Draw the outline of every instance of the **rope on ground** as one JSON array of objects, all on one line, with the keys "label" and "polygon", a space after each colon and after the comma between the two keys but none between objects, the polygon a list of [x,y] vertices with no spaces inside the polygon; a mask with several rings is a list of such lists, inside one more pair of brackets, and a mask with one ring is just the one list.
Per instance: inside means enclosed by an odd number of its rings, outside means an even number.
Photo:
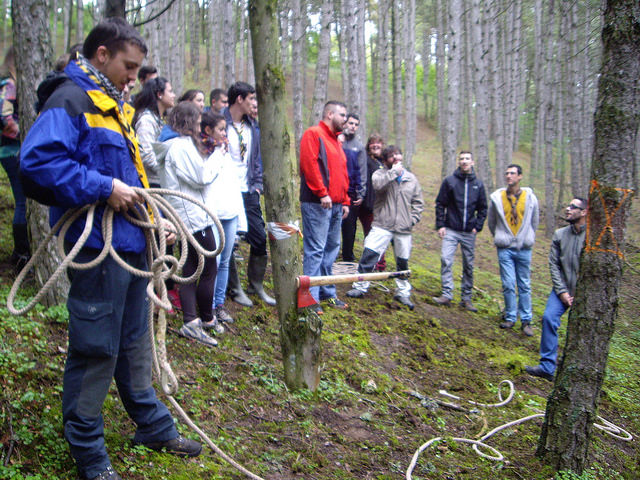
[{"label": "rope on ground", "polygon": [[[423,444],[416,450],[408,467],[405,476],[406,480],[412,480],[412,473],[422,452],[433,444],[442,440],[449,440],[457,442],[471,444],[474,451],[479,455],[484,458],[495,461],[504,461],[504,456],[497,449],[485,443],[490,437],[503,430],[526,422],[535,419],[544,417],[545,413],[535,413],[535,414],[527,416],[499,426],[484,435],[477,440],[456,437],[450,438],[436,437]],[[498,395],[500,402],[493,404],[485,404],[468,400],[467,402],[480,407],[491,408],[495,408],[503,406],[510,402],[514,396],[515,390],[513,383],[508,380],[502,380],[498,387]],[[600,416],[596,417],[603,425],[594,423],[593,426],[607,433],[613,437],[625,441],[632,441],[633,437],[630,433],[612,423]],[[510,389],[510,393],[506,399],[502,398],[501,390],[503,385],[508,385]],[[444,390],[440,390],[438,393],[449,398],[461,401],[460,397],[450,394]],[[488,449],[493,455],[483,453],[480,448]],[[412,394],[420,399],[419,394]]]},{"label": "rope on ground", "polygon": [[[34,307],[55,284],[68,267],[79,270],[93,268],[109,255],[125,270],[134,275],[149,279],[146,292],[150,300],[148,311],[148,329],[151,340],[153,367],[163,392],[182,420],[201,437],[212,450],[240,472],[253,480],[263,480],[227,455],[191,419],[173,396],[178,390],[178,381],[168,360],[166,345],[166,311],[171,309],[165,282],[169,278],[180,284],[191,283],[199,277],[204,267],[204,257],[216,257],[224,247],[224,232],[218,219],[204,203],[188,195],[173,190],[134,188],[136,192],[144,199],[147,209],[140,205],[123,215],[130,222],[144,230],[147,246],[148,271],[137,269],[126,263],[117,253],[112,245],[114,211],[106,204],[102,219],[102,227],[104,246],[96,258],[86,263],[77,263],[73,260],[84,246],[93,228],[95,213],[98,203],[67,211],[54,226],[17,277],[6,300],[9,312],[15,315],[23,315]],[[206,250],[197,242],[175,210],[163,195],[179,197],[200,207],[211,217],[219,233],[220,243],[214,251]],[[54,235],[58,235],[57,246],[62,261],[48,280],[30,301],[23,308],[16,308],[15,297],[30,270],[44,253]],[[68,253],[64,250],[64,238],[69,228],[82,214],[86,214],[85,226],[78,240]],[[176,272],[181,271],[187,258],[188,243],[194,248],[198,256],[198,265],[194,274],[188,277],[182,277]],[[166,253],[166,233],[172,230],[181,246],[180,260]],[[175,232],[164,222],[152,222],[149,210],[155,219],[164,218],[169,221]],[[159,307],[157,334],[153,315],[154,305]]]}]

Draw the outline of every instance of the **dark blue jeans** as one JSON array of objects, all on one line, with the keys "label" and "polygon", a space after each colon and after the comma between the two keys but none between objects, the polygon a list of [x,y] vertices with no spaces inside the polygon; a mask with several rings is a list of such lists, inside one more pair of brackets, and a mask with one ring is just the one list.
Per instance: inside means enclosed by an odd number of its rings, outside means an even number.
[{"label": "dark blue jeans", "polygon": [[[81,475],[92,479],[111,465],[105,447],[101,409],[114,377],[124,408],[137,426],[134,441],[143,443],[169,440],[177,436],[173,419],[167,408],[158,399],[152,384],[152,369],[151,346],[147,324],[146,279],[134,276],[118,266],[110,256],[99,265],[89,270],[70,270],[71,284],[67,305],[69,312],[69,349],[65,367],[62,402],[64,434]],[[121,254],[124,260],[136,268],[147,269],[145,254]],[[84,248],[76,258],[76,262],[86,262],[94,258],[98,252]]]},{"label": "dark blue jeans", "polygon": [[7,174],[12,191],[15,203],[15,207],[13,220],[13,224],[26,224],[26,198],[23,191],[19,176],[19,158],[16,156],[8,156],[0,158],[0,161]]},{"label": "dark blue jeans", "polygon": [[542,321],[542,329],[540,349],[540,366],[546,373],[553,374],[556,368],[557,353],[558,347],[558,336],[557,331],[561,323],[561,317],[568,308],[559,298],[553,289],[548,298]]},{"label": "dark blue jeans", "polygon": [[[342,214],[342,204],[335,204],[329,209],[322,208],[320,203],[306,202],[301,202],[301,209],[303,228],[303,271],[305,276],[327,276],[332,274],[332,266],[339,252]],[[336,285],[324,285],[310,288],[310,293],[316,301],[336,297]]]}]

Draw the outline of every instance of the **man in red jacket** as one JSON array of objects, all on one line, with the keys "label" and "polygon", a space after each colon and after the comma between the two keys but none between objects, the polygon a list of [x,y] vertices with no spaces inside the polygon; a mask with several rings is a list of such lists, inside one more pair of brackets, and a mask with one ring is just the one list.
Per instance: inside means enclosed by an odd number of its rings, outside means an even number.
[{"label": "man in red jacket", "polygon": [[[329,101],[324,106],[322,119],[317,126],[310,127],[303,134],[300,147],[300,172],[301,176],[300,197],[304,239],[303,244],[304,253],[303,266],[304,274],[310,276],[322,276],[331,275],[333,263],[337,256],[340,246],[341,222],[348,215],[350,201],[347,193],[349,184],[345,154],[338,139],[338,134],[342,131],[347,119],[346,105],[342,102]],[[337,298],[335,285],[326,285],[319,287],[311,287],[310,291],[316,301],[327,300],[329,305],[342,309],[348,308],[347,304]],[[313,307],[318,314],[322,314],[322,308],[317,304]]]}]

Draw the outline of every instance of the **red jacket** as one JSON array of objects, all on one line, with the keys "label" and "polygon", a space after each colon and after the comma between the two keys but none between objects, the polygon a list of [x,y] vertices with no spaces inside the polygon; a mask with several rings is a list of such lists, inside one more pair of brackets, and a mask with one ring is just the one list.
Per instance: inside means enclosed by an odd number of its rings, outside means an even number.
[{"label": "red jacket", "polygon": [[302,137],[300,147],[300,172],[301,176],[300,195],[300,202],[314,202],[319,203],[321,197],[329,195],[333,204],[349,205],[350,201],[347,193],[349,185],[346,157],[337,136],[322,120],[317,126],[311,127],[305,131]]}]

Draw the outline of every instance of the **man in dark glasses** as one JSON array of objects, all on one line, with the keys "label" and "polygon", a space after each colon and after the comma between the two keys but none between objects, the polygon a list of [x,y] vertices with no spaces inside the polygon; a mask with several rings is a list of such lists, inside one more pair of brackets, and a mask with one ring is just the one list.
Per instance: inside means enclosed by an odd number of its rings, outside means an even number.
[{"label": "man in dark glasses", "polygon": [[553,288],[548,298],[542,321],[542,330],[540,348],[540,364],[535,366],[526,366],[525,370],[531,375],[543,378],[552,382],[556,366],[558,343],[557,331],[560,325],[560,320],[565,311],[572,307],[578,275],[580,256],[584,246],[586,230],[587,200],[576,196],[569,204],[565,211],[565,219],[570,225],[559,229],[554,232],[552,243],[549,255],[549,265]]}]

